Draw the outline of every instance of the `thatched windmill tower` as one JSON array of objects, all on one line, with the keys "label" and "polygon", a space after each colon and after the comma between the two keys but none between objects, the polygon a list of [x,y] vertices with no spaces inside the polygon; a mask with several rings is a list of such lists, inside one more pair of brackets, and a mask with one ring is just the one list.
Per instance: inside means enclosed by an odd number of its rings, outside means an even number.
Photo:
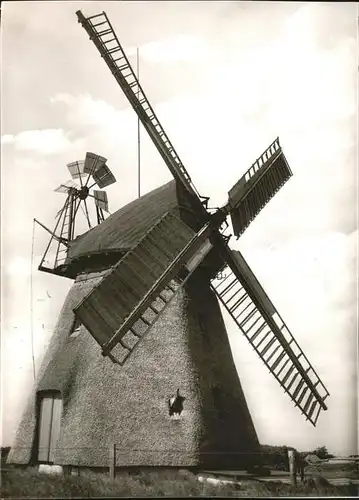
[{"label": "thatched windmill tower", "polygon": [[[65,302],[33,394],[19,429],[8,461],[24,464],[32,462],[102,468],[108,466],[108,445],[117,444],[116,464],[121,466],[201,467],[205,468],[242,467],[257,461],[258,441],[235,368],[219,305],[220,301],[284,390],[309,421],[315,425],[328,393],[316,373],[240,253],[230,250],[222,229],[227,216],[231,216],[234,233],[238,238],[262,208],[289,178],[291,172],[278,140],[274,141],[231,190],[228,203],[213,213],[207,209],[207,199],[199,195],[141,88],[105,13],[86,19],[79,11],[78,18],[105,60],[175,179],[124,207],[78,238],[72,239],[73,232],[53,234],[58,246],[64,249],[65,260],[56,259],[52,268],[39,265],[41,270],[74,279],[74,284]],[[112,179],[104,158],[88,155],[89,160],[72,172],[73,176],[92,175],[100,188],[106,185],[103,179]],[[87,200],[86,183],[80,187],[67,187],[68,226],[73,227],[77,200]],[[225,270],[225,277],[219,280],[217,274]],[[67,212],[64,208],[60,215],[65,221]],[[102,193],[94,199],[105,201]]]}]

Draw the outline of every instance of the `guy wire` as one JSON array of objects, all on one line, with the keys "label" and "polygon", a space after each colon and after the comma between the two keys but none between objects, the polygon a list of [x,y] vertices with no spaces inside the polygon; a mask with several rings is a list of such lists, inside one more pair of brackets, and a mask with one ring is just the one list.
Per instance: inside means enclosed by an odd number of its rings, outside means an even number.
[{"label": "guy wire", "polygon": [[33,375],[34,381],[36,380],[35,363],[34,346],[34,342],[33,319],[33,271],[34,249],[35,227],[35,219],[33,219],[32,241],[31,260],[30,284],[30,321],[31,345],[32,363],[33,371]]}]

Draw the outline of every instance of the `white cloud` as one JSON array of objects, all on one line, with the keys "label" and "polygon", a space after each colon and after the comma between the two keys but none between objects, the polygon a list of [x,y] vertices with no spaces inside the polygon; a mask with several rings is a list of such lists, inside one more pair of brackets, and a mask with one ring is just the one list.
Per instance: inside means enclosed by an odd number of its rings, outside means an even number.
[{"label": "white cloud", "polygon": [[[346,3],[329,3],[309,2],[301,6],[284,24],[284,29],[289,40],[300,40],[302,48],[311,50],[315,49],[324,50],[331,50],[339,40],[350,36],[350,32],[355,38],[356,30],[356,8],[354,4]],[[351,17],[350,12],[353,14]]]},{"label": "white cloud", "polygon": [[1,144],[12,144],[14,141],[14,135],[10,134],[6,134],[1,137]]},{"label": "white cloud", "polygon": [[[334,308],[345,299],[346,305],[352,306],[355,301],[353,294],[356,281],[355,268],[358,234],[357,230],[349,234],[334,232],[327,232],[323,234],[311,235],[292,236],[289,240],[283,243],[274,242],[271,247],[256,247],[249,244],[240,246],[258,275],[264,283],[273,288],[273,292],[283,306],[296,316],[296,320],[306,321],[307,317],[312,317],[314,321],[328,317],[333,318],[337,312]],[[302,315],[303,310],[307,311],[307,315]],[[291,283],[295,283],[295,287],[292,287]],[[273,276],[277,277],[273,281]]]},{"label": "white cloud", "polygon": [[7,274],[11,275],[16,278],[21,277],[26,277],[30,275],[32,267],[31,260],[22,257],[16,256],[11,259],[11,260],[6,266],[4,270]]},{"label": "white cloud", "polygon": [[75,96],[65,93],[60,93],[50,98],[50,103],[59,103],[66,106],[67,118],[72,130],[83,127],[89,128],[93,127],[100,128],[104,126],[107,128],[118,126],[119,116],[117,111],[110,105],[106,101],[97,99],[98,100],[93,99],[90,95],[86,93]]},{"label": "white cloud", "polygon": [[32,152],[44,155],[53,155],[61,153],[70,149],[71,143],[64,131],[61,129],[45,129],[41,130],[31,130],[23,131],[15,135],[6,134],[2,138],[2,144],[11,144],[14,146],[15,150],[27,152]]},{"label": "white cloud", "polygon": [[[145,43],[138,48],[140,58],[153,63],[164,63],[192,61],[198,61],[203,62],[208,55],[208,48],[204,40],[197,36],[186,35],[182,34],[171,38]],[[138,49],[134,47],[128,47],[125,51],[128,56],[136,55]]]}]

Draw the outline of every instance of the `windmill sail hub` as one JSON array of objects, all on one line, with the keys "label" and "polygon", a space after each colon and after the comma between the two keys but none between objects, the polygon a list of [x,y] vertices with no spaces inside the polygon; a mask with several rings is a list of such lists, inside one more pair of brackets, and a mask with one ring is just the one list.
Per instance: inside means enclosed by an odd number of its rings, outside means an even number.
[{"label": "windmill sail hub", "polygon": [[86,186],[82,186],[80,190],[79,191],[78,195],[81,200],[85,200],[88,197],[89,193],[89,188]]}]

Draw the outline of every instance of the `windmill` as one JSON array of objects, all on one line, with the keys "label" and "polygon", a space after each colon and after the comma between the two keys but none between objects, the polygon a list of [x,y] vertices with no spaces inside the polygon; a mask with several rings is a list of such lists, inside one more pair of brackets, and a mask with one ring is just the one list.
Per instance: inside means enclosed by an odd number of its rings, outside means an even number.
[{"label": "windmill", "polygon": [[[221,261],[212,278],[227,265],[229,272],[225,280],[211,286],[219,299],[276,379],[307,418],[315,425],[321,409],[327,409],[324,401],[328,393],[319,378],[240,253],[231,251],[219,230],[226,220],[227,216],[231,217],[234,234],[239,237],[260,211],[292,174],[277,138],[229,191],[228,203],[211,215],[205,208],[207,198],[201,198],[184,166],[156,116],[129,62],[105,13],[87,18],[78,10],[77,18],[90,37],[132,106],[175,179],[185,189],[192,208],[198,211],[199,231],[191,231],[179,220],[174,220],[168,214],[154,226],[133,249],[124,256],[110,273],[74,310],[76,315],[100,345],[104,355],[109,355],[121,365],[133,350],[123,343],[122,339],[129,330],[140,341],[144,334],[137,334],[135,325],[139,322],[145,323],[148,330],[166,308],[180,287],[184,285],[212,249],[216,249]],[[113,291],[118,302],[118,312],[108,319],[96,315],[96,308],[105,308],[109,290]],[[123,304],[120,297],[124,295],[129,281],[138,285],[127,304]],[[146,248],[151,249],[146,256],[157,263],[158,267],[144,265],[139,253]],[[124,352],[121,360],[115,359],[110,352],[120,344]],[[152,304],[162,302],[160,311]],[[287,362],[278,369],[284,357]],[[153,319],[146,319],[145,314]]]},{"label": "windmill", "polygon": [[77,17],[112,73],[173,176],[174,180],[123,207],[98,225],[71,242],[67,250],[66,263],[54,269],[53,273],[75,278],[75,282],[65,302],[33,395],[19,428],[17,440],[11,450],[10,461],[17,463],[39,462],[88,467],[108,467],[108,448],[102,444],[117,443],[116,462],[121,467],[137,466],[235,468],[258,462],[259,443],[234,364],[219,304],[227,310],[240,334],[244,336],[287,395],[307,420],[315,426],[329,394],[316,372],[240,252],[229,249],[229,235],[225,236],[227,217],[231,219],[234,235],[238,238],[292,174],[277,137],[229,191],[227,204],[215,211],[208,209],[208,198],[200,195],[153,110],[120,44],[105,12],[87,18],[78,10]]},{"label": "windmill", "polygon": [[[57,221],[53,231],[48,230],[44,225],[35,220],[52,235],[39,266],[40,270],[48,272],[54,272],[54,269],[60,269],[65,264],[68,247],[75,238],[76,217],[82,212],[90,229],[93,225],[87,203],[89,197],[93,199],[96,213],[97,224],[99,224],[105,219],[104,212],[109,212],[108,200],[106,191],[100,190],[90,190],[96,185],[100,188],[104,188],[117,181],[106,163],[107,159],[103,157],[87,151],[85,160],[77,161],[67,164],[67,167],[71,175],[72,179],[62,184],[55,189],[55,192],[66,194],[66,198],[63,206],[57,213],[55,218]],[[52,244],[56,241],[57,243],[52,255],[54,261],[52,267],[43,266],[43,262],[48,262],[47,258],[52,249]],[[73,179],[79,180],[79,186]],[[58,229],[61,231],[57,236],[56,232]]]}]

